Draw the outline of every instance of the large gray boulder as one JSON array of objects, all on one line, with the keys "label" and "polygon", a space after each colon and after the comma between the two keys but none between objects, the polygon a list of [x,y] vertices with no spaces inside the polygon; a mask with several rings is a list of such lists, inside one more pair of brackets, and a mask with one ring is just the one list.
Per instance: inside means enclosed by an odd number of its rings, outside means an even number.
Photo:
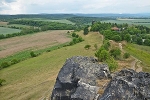
[{"label": "large gray boulder", "polygon": [[[138,73],[131,69],[124,69],[119,72],[115,73],[114,72],[111,76],[108,67],[106,64],[99,64],[97,60],[92,57],[88,57],[77,56],[67,59],[64,65],[61,69],[56,80],[56,82],[50,98],[52,100],[150,100],[150,73],[140,72]],[[97,80],[100,80],[100,82],[106,79],[111,78],[111,80],[106,87],[101,87],[97,84]],[[105,90],[103,94],[99,96],[99,89],[103,89],[102,88]]]},{"label": "large gray boulder", "polygon": [[51,100],[95,100],[93,99],[97,100],[98,96],[99,98],[98,92],[99,88],[96,83],[96,80],[101,79],[108,78],[110,77],[110,73],[107,65],[105,64],[98,64],[97,60],[95,58],[89,57],[76,56],[68,59],[67,59],[64,65],[61,69],[56,80],[56,82],[51,96]]}]

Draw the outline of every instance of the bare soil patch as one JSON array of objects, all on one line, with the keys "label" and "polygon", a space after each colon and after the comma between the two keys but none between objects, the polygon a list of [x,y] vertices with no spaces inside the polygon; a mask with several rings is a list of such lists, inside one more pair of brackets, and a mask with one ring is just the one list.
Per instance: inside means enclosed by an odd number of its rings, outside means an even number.
[{"label": "bare soil patch", "polygon": [[0,41],[0,58],[2,58],[13,54],[20,51],[31,49],[39,49],[52,46],[59,44],[66,43],[64,42],[69,42],[71,39],[67,37],[67,34],[66,34],[68,30],[56,30],[52,31],[40,32],[35,34],[23,36],[15,37],[7,39],[1,40]]},{"label": "bare soil patch", "polygon": [[9,23],[8,22],[4,22],[0,21],[0,26],[5,26]]}]

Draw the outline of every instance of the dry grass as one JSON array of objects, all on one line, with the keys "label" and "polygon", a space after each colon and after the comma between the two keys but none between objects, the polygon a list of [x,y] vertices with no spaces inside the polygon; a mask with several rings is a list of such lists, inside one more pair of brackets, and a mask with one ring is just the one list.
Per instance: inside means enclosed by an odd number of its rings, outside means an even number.
[{"label": "dry grass", "polygon": [[[118,66],[117,70],[115,71],[120,71],[125,68],[130,68],[134,70],[136,70],[135,66],[136,62],[137,62],[135,57],[131,56],[127,59],[125,59],[124,60],[123,55],[126,51],[122,50],[121,55],[119,60],[117,60]],[[119,45],[119,43],[112,40],[110,40],[111,48],[112,49],[116,48],[120,48]],[[127,43],[125,41],[121,41],[122,46],[124,47]]]},{"label": "dry grass", "polygon": [[48,46],[51,46],[60,44],[70,41],[71,39],[66,37],[67,30],[59,30],[55,31],[50,31],[42,32],[30,35],[23,36],[17,37],[1,40],[0,41],[0,58],[2,58],[13,54],[20,51],[28,49],[39,49],[44,48]]},{"label": "dry grass", "polygon": [[131,57],[130,58],[122,60],[117,60],[118,64],[117,72],[118,71],[120,71],[125,68],[131,68],[132,69],[133,64],[131,63],[133,63],[135,59]]},{"label": "dry grass", "polygon": [[106,87],[110,81],[110,79],[100,79],[102,80],[97,80],[97,85],[99,88],[98,94],[99,93],[101,96],[103,94]]},{"label": "dry grass", "polygon": [[[74,45],[62,48],[52,51],[48,53],[44,53],[41,55],[37,57],[23,61],[17,64],[7,68],[0,70],[0,74],[1,78],[6,80],[6,84],[5,82],[4,86],[0,87],[0,94],[1,100],[42,100],[49,97],[53,88],[57,75],[60,69],[63,65],[66,59],[70,57],[79,55],[86,56],[94,56],[95,51],[94,44],[96,44],[100,47],[102,43],[101,36],[102,35],[92,32],[90,33],[86,36],[82,35],[83,33],[82,31],[78,33],[81,36],[86,40],[82,42]],[[89,50],[85,50],[84,47],[84,46],[88,44],[92,46],[91,47]]]},{"label": "dry grass", "polygon": [[9,23],[7,22],[1,22],[0,20],[0,26],[5,26]]}]

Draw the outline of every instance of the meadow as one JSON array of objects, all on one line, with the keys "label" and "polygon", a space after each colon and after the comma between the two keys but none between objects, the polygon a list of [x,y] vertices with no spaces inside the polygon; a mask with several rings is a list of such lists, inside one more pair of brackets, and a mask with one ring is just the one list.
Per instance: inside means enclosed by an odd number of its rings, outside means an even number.
[{"label": "meadow", "polygon": [[142,61],[143,67],[143,71],[148,72],[150,72],[150,47],[146,46],[142,46],[134,44],[130,44],[128,43],[124,48],[125,50],[138,59]]},{"label": "meadow", "polygon": [[0,34],[4,34],[4,35],[8,34],[17,33],[21,31],[22,30],[9,28],[1,27],[0,28]]},{"label": "meadow", "polygon": [[[83,37],[85,41],[82,42],[74,45],[61,48],[50,52],[46,52],[39,56],[34,58],[28,59],[19,63],[9,67],[2,70],[0,70],[1,75],[1,78],[6,80],[6,83],[1,87],[0,92],[0,96],[2,100],[10,100],[8,99],[15,100],[39,100],[37,99],[43,100],[49,97],[53,88],[55,81],[55,80],[60,69],[63,65],[66,59],[70,57],[79,55],[86,56],[94,56],[95,51],[94,44],[97,44],[99,48],[100,47],[102,43],[102,36],[96,32],[91,32],[87,35],[85,36],[83,35],[83,31],[77,33]],[[89,50],[84,49],[84,46],[88,44],[92,46],[91,47]]]},{"label": "meadow", "polygon": [[121,24],[126,23],[130,25],[134,24],[135,25],[141,25],[146,26],[150,28],[150,19],[123,19],[119,18],[115,20],[106,20],[101,22],[110,23],[108,22],[113,23]]}]

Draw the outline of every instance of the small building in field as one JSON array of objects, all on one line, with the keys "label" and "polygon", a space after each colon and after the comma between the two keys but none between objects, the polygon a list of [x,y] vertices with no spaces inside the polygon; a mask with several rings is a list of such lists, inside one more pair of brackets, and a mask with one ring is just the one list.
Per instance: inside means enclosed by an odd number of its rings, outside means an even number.
[{"label": "small building in field", "polygon": [[112,27],[111,30],[115,31],[119,31],[121,30],[117,27]]}]

